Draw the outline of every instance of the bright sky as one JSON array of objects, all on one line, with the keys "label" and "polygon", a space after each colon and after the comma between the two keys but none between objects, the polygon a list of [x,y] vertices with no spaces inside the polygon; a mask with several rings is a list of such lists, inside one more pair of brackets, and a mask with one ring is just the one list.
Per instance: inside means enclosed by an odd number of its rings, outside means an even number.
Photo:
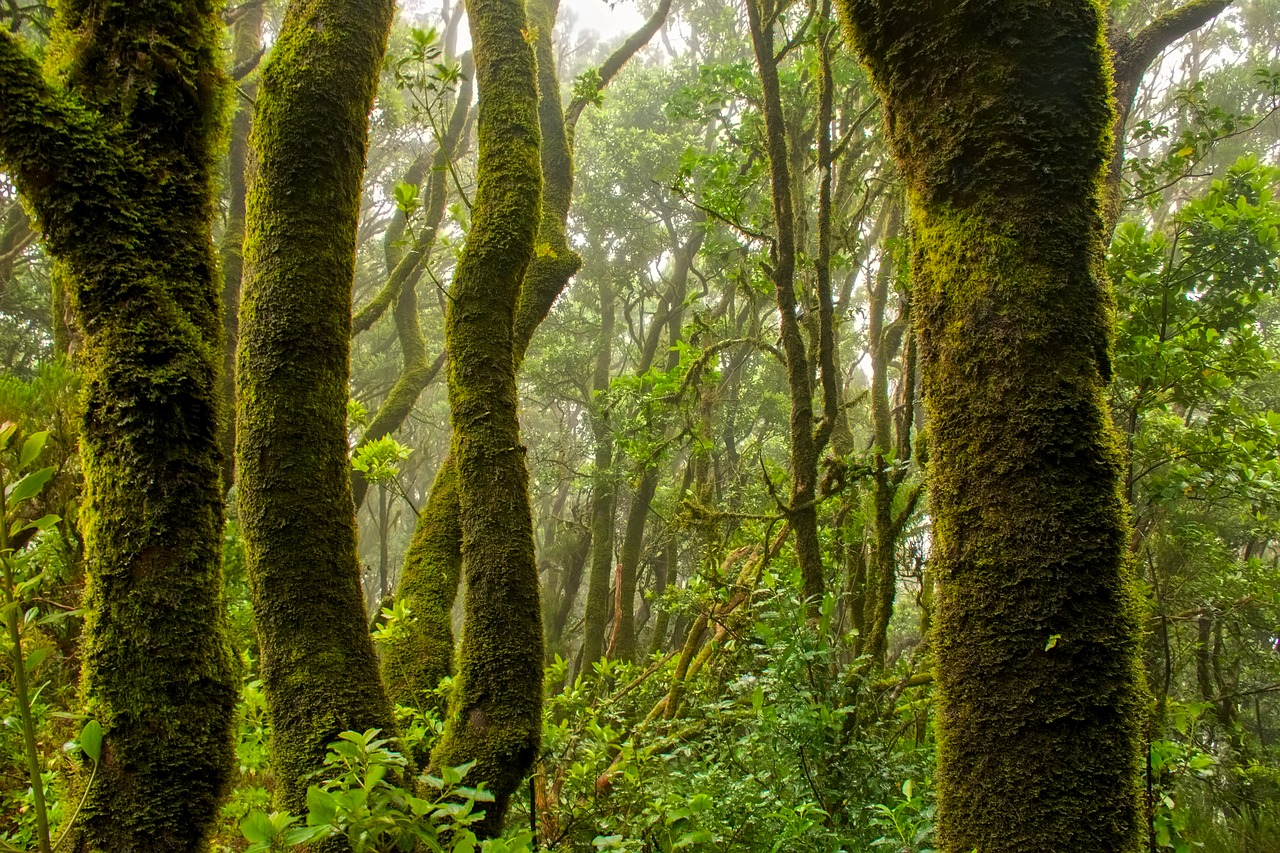
[{"label": "bright sky", "polygon": [[634,0],[618,0],[612,9],[605,0],[561,0],[563,8],[577,13],[579,29],[594,29],[606,40],[620,34],[634,32],[646,19],[639,11]]},{"label": "bright sky", "polygon": [[[561,0],[562,14],[569,13],[576,15],[578,30],[595,30],[606,42],[621,34],[628,34],[636,30],[645,19],[634,0]],[[442,5],[441,0],[403,0],[400,4],[400,13],[409,18],[429,10],[434,11],[437,20]],[[459,40],[459,48],[465,50],[470,40],[464,27]]]}]

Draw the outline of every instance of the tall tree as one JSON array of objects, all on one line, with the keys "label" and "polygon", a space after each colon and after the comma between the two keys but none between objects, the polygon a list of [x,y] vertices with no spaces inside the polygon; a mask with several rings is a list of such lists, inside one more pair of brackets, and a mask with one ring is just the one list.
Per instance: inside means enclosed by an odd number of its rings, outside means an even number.
[{"label": "tall tree", "polygon": [[[537,242],[542,247],[525,270],[514,317],[512,353],[518,370],[535,332],[579,267],[581,260],[568,244],[566,227],[573,188],[572,134],[577,120],[595,92],[582,92],[563,109],[551,48],[551,36],[559,5],[553,0],[539,0],[529,12],[538,63],[538,111],[542,183]],[[455,473],[445,470],[455,465],[452,455],[443,462],[418,521],[402,573],[398,595],[418,617],[411,623],[407,636],[389,647],[383,668],[396,701],[421,699],[434,689],[440,678],[453,672],[453,637],[450,614],[462,575]],[[670,9],[670,0],[663,0],[648,21],[612,53],[599,69],[598,85],[605,86],[662,25]]]},{"label": "tall tree", "polygon": [[1111,296],[1101,276],[1102,222],[1098,189],[1110,152],[1113,112],[1101,5],[1095,0],[1013,0],[907,4],[878,0],[840,0],[841,14],[882,98],[889,138],[909,191],[916,247],[913,286],[931,453],[930,482],[938,589],[936,647],[939,691],[939,832],[947,851],[1134,850],[1136,841],[1140,692],[1134,596],[1124,557],[1127,513],[1120,493],[1120,453],[1101,394],[1110,374]]},{"label": "tall tree", "polygon": [[273,773],[279,781],[282,804],[295,813],[304,812],[309,774],[322,766],[327,744],[345,729],[391,728],[392,718],[366,623],[360,585],[346,428],[354,252],[368,123],[394,7],[392,0],[294,0],[289,6],[269,62],[263,71],[250,142],[256,162],[249,191],[237,380],[239,509],[261,652],[261,670],[272,726]]},{"label": "tall tree", "polygon": [[[775,234],[770,252],[769,278],[773,281],[779,314],[782,349],[785,359],[791,406],[789,432],[792,481],[791,495],[785,511],[794,532],[796,552],[801,571],[803,592],[810,615],[816,619],[826,589],[817,518],[819,459],[834,422],[835,394],[833,384],[824,385],[826,404],[823,418],[816,431],[813,404],[813,369],[798,314],[796,294],[797,262],[797,238],[791,169],[773,29],[787,4],[770,0],[746,0],[749,25],[763,92],[762,102]],[[832,315],[830,308],[831,294],[828,286],[821,312],[823,351],[829,356]],[[832,383],[831,365],[823,364],[828,383]]]},{"label": "tall tree", "polygon": [[532,765],[541,735],[543,635],[524,447],[520,443],[516,385],[515,317],[522,282],[534,254],[542,190],[535,62],[522,0],[467,0],[479,98],[477,188],[466,245],[455,274],[446,317],[446,340],[452,433],[451,451],[459,513],[461,570],[466,586],[459,666],[445,730],[432,758],[436,765],[449,766],[475,761],[477,778],[486,782],[495,798],[481,827],[481,835],[497,835],[510,797]]},{"label": "tall tree", "polygon": [[86,482],[84,511],[88,584],[82,670],[85,708],[106,730],[103,757],[80,818],[80,850],[195,851],[204,846],[232,760],[229,730],[234,691],[221,597],[220,546],[222,515],[218,430],[221,322],[210,231],[215,201],[212,181],[224,88],[217,60],[220,32],[213,0],[70,0],[59,5],[55,31],[60,42],[58,80],[46,80],[36,59],[9,32],[0,32],[0,161],[24,194],[68,283],[83,341],[79,356],[85,388],[82,445]]},{"label": "tall tree", "polygon": [[[219,254],[222,276],[223,319],[225,334],[222,384],[224,404],[231,415],[225,419],[223,439],[225,457],[223,473],[224,487],[230,487],[235,480],[235,361],[239,330],[238,313],[243,272],[243,245],[245,236],[249,142],[253,105],[258,89],[256,77],[237,86],[245,102],[237,97],[231,122],[227,159],[227,213]],[[244,76],[253,72],[261,58],[266,0],[247,0],[231,12],[232,52],[232,76]]]}]

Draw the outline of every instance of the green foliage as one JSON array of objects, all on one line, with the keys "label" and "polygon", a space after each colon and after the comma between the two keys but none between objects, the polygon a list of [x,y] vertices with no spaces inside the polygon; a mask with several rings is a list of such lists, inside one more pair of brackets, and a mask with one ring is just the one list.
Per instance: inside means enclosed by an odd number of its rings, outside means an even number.
[{"label": "green foliage", "polygon": [[926,804],[922,796],[917,794],[914,782],[908,778],[901,786],[903,798],[892,806],[879,803],[873,804],[871,825],[883,831],[883,835],[872,842],[872,847],[888,847],[887,853],[935,853],[929,845],[934,829],[933,823],[934,807]]},{"label": "green foliage", "polygon": [[408,459],[413,450],[389,435],[363,443],[357,447],[352,456],[352,467],[363,473],[369,482],[384,484],[393,482],[399,474],[398,463]]},{"label": "green foliage", "polygon": [[336,837],[344,839],[354,853],[391,853],[397,851],[429,850],[438,853],[468,853],[478,850],[490,853],[519,853],[530,850],[530,834],[526,831],[509,838],[479,842],[469,827],[485,816],[474,809],[477,803],[493,803],[493,797],[482,788],[469,788],[462,784],[472,765],[444,769],[439,777],[424,774],[416,778],[414,788],[427,793],[423,797],[400,785],[408,773],[408,762],[375,728],[362,733],[347,731],[331,744],[320,774],[324,781],[307,789],[307,813],[304,824],[298,817],[280,812],[251,811],[239,825],[250,845],[246,853],[281,850]]},{"label": "green foliage", "polygon": [[[64,816],[61,807],[48,808],[47,797],[54,774],[45,770],[46,758],[36,738],[47,723],[38,702],[47,682],[31,690],[31,679],[40,674],[40,664],[51,656],[51,646],[33,643],[37,631],[64,621],[71,613],[61,610],[43,613],[36,595],[48,571],[35,560],[37,552],[33,541],[55,530],[60,517],[48,513],[35,518],[30,506],[54,475],[54,467],[34,468],[50,437],[47,431],[31,433],[20,442],[13,441],[19,435],[17,424],[7,423],[0,427],[0,484],[3,488],[0,516],[0,565],[3,569],[3,600],[0,611],[6,630],[5,649],[11,665],[15,701],[22,741],[20,749],[29,784],[29,805],[33,824],[25,831],[42,853],[47,853],[66,840],[84,804],[84,798],[67,819],[62,836],[55,845],[52,840],[50,814],[56,819]],[[102,753],[103,730],[98,721],[90,719],[81,732],[78,745],[93,766],[84,790],[90,790]]]},{"label": "green foliage", "polygon": [[[932,771],[932,737],[919,741],[901,733],[916,731],[929,706],[916,706],[914,698],[886,701],[885,693],[859,677],[866,660],[851,657],[848,637],[833,637],[831,624],[808,626],[796,594],[761,590],[755,598],[752,617],[731,618],[732,632],[722,641],[720,662],[688,684],[681,712],[665,722],[645,713],[666,697],[675,661],[646,668],[604,660],[561,692],[551,689],[544,740],[550,761],[543,765],[548,790],[557,792],[543,825],[560,829],[543,840],[569,849],[814,851],[863,850],[885,832],[876,821],[890,812],[926,840],[931,826],[923,790],[906,805],[880,806],[896,799],[897,777],[926,778]],[[548,670],[548,686],[562,682],[566,664],[559,658]]]}]

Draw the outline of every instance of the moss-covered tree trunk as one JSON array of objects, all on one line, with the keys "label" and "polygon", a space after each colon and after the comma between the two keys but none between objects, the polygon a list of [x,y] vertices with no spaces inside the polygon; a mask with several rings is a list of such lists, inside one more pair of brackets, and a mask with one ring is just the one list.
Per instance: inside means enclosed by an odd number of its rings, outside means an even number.
[{"label": "moss-covered tree trunk", "polygon": [[939,827],[941,848],[948,852],[1132,851],[1137,840],[1140,685],[1133,595],[1124,560],[1126,513],[1121,496],[1119,454],[1102,393],[1109,371],[1111,297],[1100,273],[1102,222],[1097,190],[1110,153],[1111,94],[1100,4],[1094,0],[1011,0],[947,3],[840,0],[841,13],[883,99],[889,138],[909,190],[916,247],[913,287],[930,442],[930,478],[938,592],[935,644],[939,690]]},{"label": "moss-covered tree trunk", "polygon": [[231,765],[230,720],[235,697],[221,596],[220,551],[222,509],[218,420],[222,328],[210,230],[215,203],[212,179],[224,87],[217,61],[219,26],[211,0],[141,0],[68,2],[59,5],[60,81],[46,81],[36,61],[10,33],[0,31],[0,161],[28,201],[71,297],[82,341],[79,356],[84,379],[83,453],[86,482],[83,510],[88,580],[82,668],[85,712],[101,722],[106,732],[103,758],[79,819],[76,846],[85,851],[196,851],[204,848]]},{"label": "moss-covered tree trunk", "polygon": [[497,834],[510,797],[534,762],[541,735],[543,637],[524,446],[520,444],[516,386],[515,314],[524,275],[534,254],[542,191],[535,67],[522,0],[467,0],[479,98],[477,184],[470,231],[455,274],[446,320],[453,459],[456,468],[463,576],[465,580],[464,619],[457,676],[444,733],[432,757],[438,767],[475,761],[474,779],[485,782],[495,797],[481,828],[482,835]]},{"label": "moss-covered tree trunk", "polygon": [[[538,62],[540,154],[543,177],[541,213],[537,241],[548,250],[539,252],[525,272],[514,320],[513,353],[518,369],[535,331],[579,267],[581,258],[568,246],[566,227],[573,186],[572,150],[569,136],[588,99],[577,99],[563,110],[551,47],[551,36],[559,6],[555,0],[535,0],[527,10]],[[456,527],[437,523],[446,517],[433,509],[420,515],[414,539],[402,573],[401,589],[412,589],[420,604],[410,630],[450,641],[448,645],[415,638],[402,647],[406,652],[434,650],[432,654],[448,652],[446,660],[401,658],[393,664],[404,674],[417,670],[423,679],[418,692],[434,689],[436,674],[452,670],[452,634],[449,615],[460,575],[432,568],[441,564],[421,559],[424,555],[445,555],[452,547],[451,565],[461,560],[454,534]],[[670,8],[670,0],[662,0],[650,19],[606,60],[600,68],[601,83],[607,83],[661,26]],[[451,497],[446,493],[435,495],[435,485],[427,506],[441,509]],[[455,502],[450,510],[455,517],[459,511]],[[420,596],[433,596],[430,602]]]},{"label": "moss-covered tree trunk", "polygon": [[261,669],[272,726],[272,766],[283,806],[304,813],[308,774],[321,766],[327,744],[345,729],[390,728],[393,719],[380,681],[361,596],[347,446],[346,414],[354,252],[369,114],[393,11],[392,0],[294,0],[289,6],[271,58],[263,72],[251,136],[256,164],[249,192],[237,383],[239,410],[237,445],[239,508],[262,656]]},{"label": "moss-covered tree trunk", "polygon": [[445,710],[435,698],[434,692],[440,681],[454,672],[454,650],[451,614],[461,575],[461,534],[458,504],[456,468],[451,457],[443,461],[430,490],[427,502],[420,513],[406,557],[404,573],[396,593],[396,599],[410,609],[412,621],[383,651],[381,668],[388,693],[393,703],[421,709],[432,709],[443,716]]}]

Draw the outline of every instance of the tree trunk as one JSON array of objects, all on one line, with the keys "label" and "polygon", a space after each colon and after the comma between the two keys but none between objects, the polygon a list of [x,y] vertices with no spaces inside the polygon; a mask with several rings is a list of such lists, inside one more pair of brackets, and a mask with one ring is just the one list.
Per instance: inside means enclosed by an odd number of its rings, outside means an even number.
[{"label": "tree trunk", "polygon": [[405,559],[405,568],[395,598],[410,610],[411,620],[399,637],[383,648],[382,673],[391,702],[425,710],[430,708],[443,715],[444,709],[433,696],[440,681],[454,672],[451,613],[462,569],[460,520],[457,509],[457,473],[451,457],[442,463],[419,519]]},{"label": "tree trunk", "polygon": [[1101,274],[1102,228],[1098,191],[1109,148],[1112,113],[1100,5],[1092,0],[1016,0],[902,4],[881,0],[840,0],[841,13],[882,97],[890,141],[909,190],[916,243],[913,289],[931,450],[930,481],[938,580],[935,643],[940,702],[938,788],[941,850],[991,853],[1036,850],[1132,851],[1137,841],[1141,704],[1135,595],[1123,557],[1127,532],[1119,453],[1102,392],[1109,373],[1111,298]]},{"label": "tree trunk", "polygon": [[810,619],[817,619],[826,587],[817,524],[817,474],[819,450],[814,434],[811,370],[798,318],[795,291],[796,255],[795,223],[785,127],[774,42],[773,24],[777,16],[771,14],[774,0],[746,0],[751,34],[764,94],[763,107],[770,171],[773,216],[776,236],[771,254],[772,268],[769,272],[775,287],[791,405],[790,436],[792,486],[787,515],[795,534],[796,553],[802,576],[802,592]]},{"label": "tree trunk", "polygon": [[369,114],[393,11],[392,0],[294,0],[289,6],[271,58],[263,72],[251,139],[256,162],[249,193],[237,384],[239,404],[237,447],[240,516],[261,652],[261,669],[272,727],[272,766],[282,805],[295,813],[306,813],[305,791],[322,765],[327,746],[343,730],[391,729],[393,718],[379,677],[361,593],[346,430],[354,253]]},{"label": "tree trunk", "polygon": [[30,205],[70,295],[83,341],[80,353],[85,405],[81,441],[85,472],[84,515],[88,582],[82,668],[85,709],[106,731],[102,761],[79,817],[77,846],[84,851],[198,851],[206,843],[231,766],[230,722],[235,696],[221,595],[220,547],[222,519],[219,375],[222,332],[210,230],[215,203],[214,174],[222,87],[218,67],[219,26],[210,2],[105,2],[62,4],[57,22],[64,87],[47,84],[36,61],[9,32],[0,32],[0,161]]},{"label": "tree trunk", "polygon": [[464,619],[457,674],[445,730],[432,758],[437,767],[475,761],[475,780],[484,782],[495,798],[477,832],[482,836],[497,836],[510,798],[536,758],[541,732],[543,639],[524,446],[520,445],[516,385],[515,313],[525,273],[532,258],[539,219],[542,176],[539,154],[538,97],[533,49],[525,38],[528,28],[522,0],[471,0],[467,3],[476,69],[479,158],[472,226],[456,271],[446,321],[453,456],[456,468],[463,576],[465,580]]}]

